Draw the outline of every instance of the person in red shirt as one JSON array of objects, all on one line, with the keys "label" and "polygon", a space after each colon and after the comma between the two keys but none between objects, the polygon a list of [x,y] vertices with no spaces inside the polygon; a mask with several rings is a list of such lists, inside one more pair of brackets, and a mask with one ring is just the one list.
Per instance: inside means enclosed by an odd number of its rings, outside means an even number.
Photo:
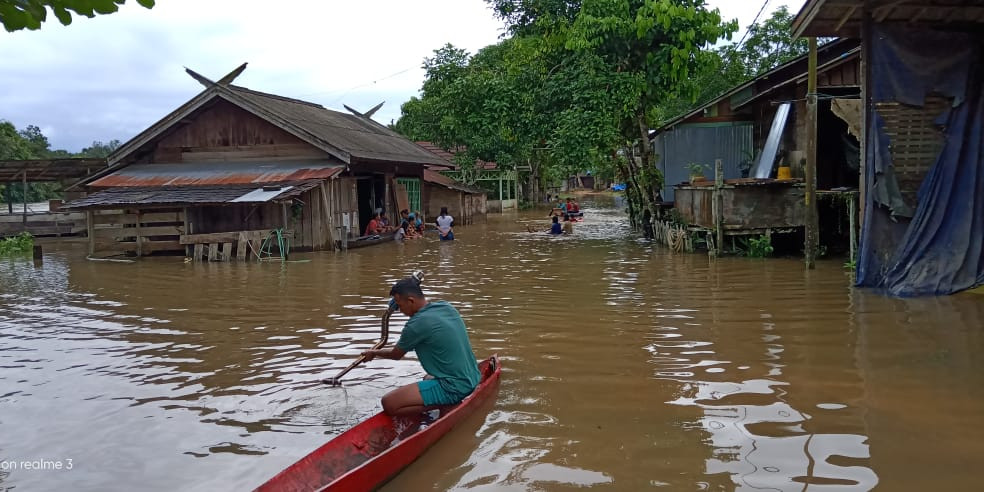
[{"label": "person in red shirt", "polygon": [[380,214],[376,214],[369,223],[366,228],[364,236],[380,235],[384,231],[384,227],[381,222]]}]

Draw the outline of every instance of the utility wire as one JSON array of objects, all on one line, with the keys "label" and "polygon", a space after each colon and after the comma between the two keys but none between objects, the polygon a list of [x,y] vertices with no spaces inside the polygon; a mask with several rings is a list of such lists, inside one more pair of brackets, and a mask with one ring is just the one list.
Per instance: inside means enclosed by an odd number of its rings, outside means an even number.
[{"label": "utility wire", "polygon": [[736,44],[735,48],[736,52],[741,46],[746,39],[753,26],[757,25],[759,19],[769,4],[771,0],[765,0],[762,6],[750,25],[746,30],[743,36],[740,41]]},{"label": "utility wire", "polygon": [[342,92],[342,95],[337,98],[329,104],[333,104],[339,101],[353,91],[360,88],[370,86],[382,81],[389,79],[410,71],[418,67],[414,66],[399,71],[383,77],[342,90],[329,91],[325,91],[303,94],[298,97],[304,97],[316,95],[335,94]]}]

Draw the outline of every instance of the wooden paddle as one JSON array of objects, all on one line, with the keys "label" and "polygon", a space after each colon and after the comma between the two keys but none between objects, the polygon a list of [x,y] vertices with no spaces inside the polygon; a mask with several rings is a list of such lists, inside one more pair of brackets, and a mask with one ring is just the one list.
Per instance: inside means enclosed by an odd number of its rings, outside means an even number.
[{"label": "wooden paddle", "polygon": [[[389,306],[382,317],[381,326],[381,339],[372,347],[373,351],[384,347],[388,341],[389,329],[389,321],[391,316],[397,309],[395,302],[391,301]],[[329,385],[333,387],[341,386],[341,378],[358,365],[365,361],[366,355],[362,355],[334,377],[323,379],[322,383]]]},{"label": "wooden paddle", "polygon": [[[394,299],[391,298],[387,309],[382,316],[381,325],[381,338],[371,349],[376,350],[383,348],[387,343],[389,334],[389,321],[393,313],[397,311],[398,307]],[[341,386],[341,378],[358,365],[365,361],[366,357],[362,355],[339,373],[335,377],[323,379],[322,383],[334,387]],[[418,284],[422,282],[425,274],[421,271],[416,271],[411,275],[416,279]]]}]

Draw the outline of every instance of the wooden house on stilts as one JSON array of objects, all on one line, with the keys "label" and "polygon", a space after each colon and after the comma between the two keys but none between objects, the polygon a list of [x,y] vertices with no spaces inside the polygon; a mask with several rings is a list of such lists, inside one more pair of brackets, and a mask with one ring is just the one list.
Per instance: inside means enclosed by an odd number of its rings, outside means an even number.
[{"label": "wooden house on stilts", "polygon": [[87,211],[90,255],[105,256],[124,253],[140,256],[158,252],[182,252],[196,258],[225,259],[258,255],[261,240],[277,234],[286,238],[292,250],[321,250],[342,248],[364,230],[375,210],[382,209],[392,218],[398,214],[398,204],[418,202],[425,166],[448,163],[363,114],[334,112],[314,103],[259,92],[230,84],[244,68],[245,64],[215,83],[189,70],[190,74],[206,87],[204,91],[120,147],[109,159],[109,168],[79,183],[89,194],[65,206]]}]

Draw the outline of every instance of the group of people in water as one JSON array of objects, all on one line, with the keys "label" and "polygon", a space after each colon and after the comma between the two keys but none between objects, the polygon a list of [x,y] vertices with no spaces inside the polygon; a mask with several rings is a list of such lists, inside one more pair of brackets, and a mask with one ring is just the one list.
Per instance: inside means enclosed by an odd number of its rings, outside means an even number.
[{"label": "group of people in water", "polygon": [[[577,217],[581,217],[583,214],[580,209],[580,205],[574,198],[570,197],[563,199],[557,196],[556,201],[552,206],[551,210],[548,216],[551,218],[551,227],[544,232],[554,235],[569,234],[573,233],[573,223]],[[527,225],[527,232],[541,232],[533,225]],[[551,197],[548,194],[548,203]],[[561,218],[563,218],[563,224],[561,224]]]},{"label": "group of people in water", "polygon": [[[381,209],[376,209],[375,214],[366,227],[364,236],[380,236],[384,234],[393,233],[394,240],[399,241],[421,238],[428,227],[423,221],[423,216],[419,211],[411,212],[407,209],[400,210],[400,223],[395,226],[390,224],[388,219]],[[448,212],[447,207],[442,207],[440,214],[433,222],[441,241],[454,240],[453,228],[454,222],[453,218]]]},{"label": "group of people in water", "polygon": [[566,198],[566,201],[558,196],[548,216],[553,217],[558,216],[563,217],[563,221],[569,221],[577,217],[582,216],[579,203],[574,198],[570,197]]}]

